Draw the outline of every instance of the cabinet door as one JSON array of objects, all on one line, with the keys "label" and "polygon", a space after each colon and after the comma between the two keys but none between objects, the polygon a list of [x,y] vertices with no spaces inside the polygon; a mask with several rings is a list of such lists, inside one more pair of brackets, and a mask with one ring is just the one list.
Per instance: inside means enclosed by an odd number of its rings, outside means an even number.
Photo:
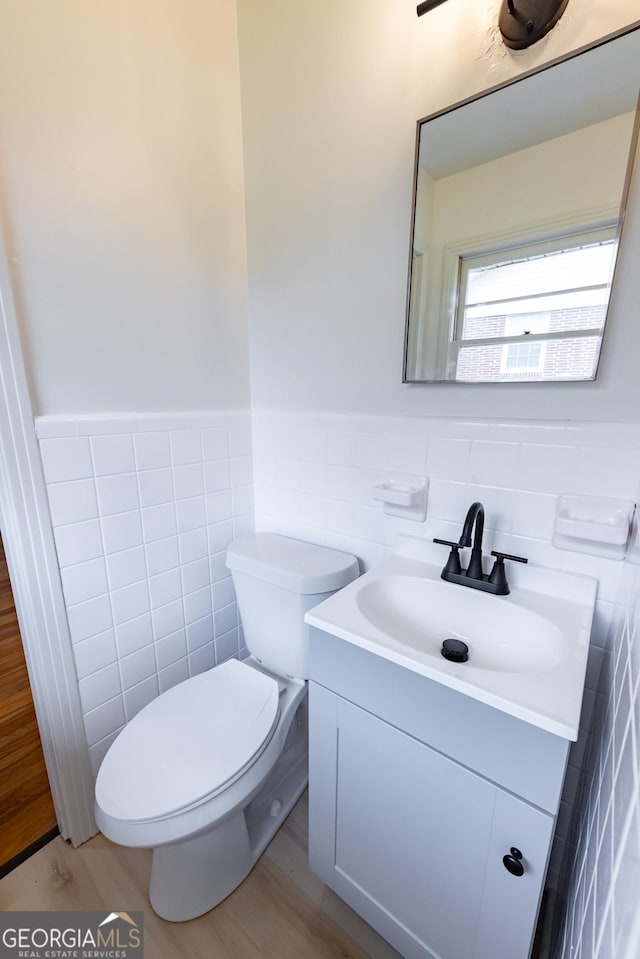
[{"label": "cabinet door", "polygon": [[338,891],[348,889],[381,910],[403,934],[397,945],[405,955],[436,956],[440,959],[466,959],[474,956],[483,893],[496,788],[430,748],[342,699],[338,711],[337,801],[335,857]]},{"label": "cabinet door", "polygon": [[[495,959],[503,954],[511,959],[526,959],[538,901],[537,890],[529,904],[529,921],[521,879],[508,875],[499,856],[498,894],[494,896],[488,886],[497,878],[490,861],[492,849],[507,840],[508,846],[525,843],[516,824],[518,807],[532,808],[510,796],[508,823],[498,827],[504,793],[499,788],[413,738],[350,703],[323,691],[325,720],[334,719],[333,731],[326,722],[323,736],[316,725],[312,739],[310,843],[313,849],[316,817],[323,843],[322,877],[408,959]],[[510,894],[521,893],[514,935],[502,918],[510,912]],[[336,801],[331,814],[321,807],[315,788],[328,800],[330,783]],[[313,741],[322,742],[323,762],[314,764]],[[490,931],[494,919],[501,926],[498,938]],[[521,920],[527,927],[522,937]],[[512,882],[504,884],[502,873]]]},{"label": "cabinet door", "polygon": [[[551,816],[501,790],[497,790],[496,800],[476,955],[476,959],[495,959],[499,956],[528,957],[531,948],[540,900],[544,885],[555,820]],[[513,876],[504,865],[503,860],[514,845],[522,855],[522,876]]]}]

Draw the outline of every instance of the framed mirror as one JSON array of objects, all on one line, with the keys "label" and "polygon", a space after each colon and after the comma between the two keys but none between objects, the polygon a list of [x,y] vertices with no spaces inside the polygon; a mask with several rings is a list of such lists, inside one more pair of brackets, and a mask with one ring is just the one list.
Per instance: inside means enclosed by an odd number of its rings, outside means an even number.
[{"label": "framed mirror", "polygon": [[634,29],[418,121],[403,382],[499,383],[594,380],[596,375],[618,245],[631,158],[637,138],[636,118],[640,85],[640,28]]}]

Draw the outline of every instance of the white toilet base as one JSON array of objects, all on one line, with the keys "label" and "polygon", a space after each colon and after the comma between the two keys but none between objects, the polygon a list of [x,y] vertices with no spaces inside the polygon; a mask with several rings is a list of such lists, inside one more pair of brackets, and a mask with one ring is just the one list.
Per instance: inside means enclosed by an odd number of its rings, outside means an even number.
[{"label": "white toilet base", "polygon": [[181,843],[154,849],[149,887],[149,898],[154,911],[162,918],[174,922],[192,919],[207,912],[230,893],[246,876],[252,867],[253,861],[244,815],[241,811],[211,831]]},{"label": "white toilet base", "polygon": [[154,910],[161,918],[175,922],[193,919],[209,911],[230,894],[248,874],[291,810],[306,787],[308,779],[307,744],[307,713],[305,700],[299,707],[290,728],[283,750],[271,772],[250,803],[210,829],[184,841],[154,848],[149,889],[149,899]]}]

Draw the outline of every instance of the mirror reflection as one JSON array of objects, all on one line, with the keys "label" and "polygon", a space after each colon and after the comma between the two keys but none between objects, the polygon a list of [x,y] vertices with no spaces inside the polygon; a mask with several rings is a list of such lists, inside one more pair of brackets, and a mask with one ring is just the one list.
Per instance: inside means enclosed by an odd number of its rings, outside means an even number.
[{"label": "mirror reflection", "polygon": [[403,381],[517,382],[594,380],[596,374],[618,245],[622,206],[640,85],[640,29],[628,33],[418,123],[412,240]]}]

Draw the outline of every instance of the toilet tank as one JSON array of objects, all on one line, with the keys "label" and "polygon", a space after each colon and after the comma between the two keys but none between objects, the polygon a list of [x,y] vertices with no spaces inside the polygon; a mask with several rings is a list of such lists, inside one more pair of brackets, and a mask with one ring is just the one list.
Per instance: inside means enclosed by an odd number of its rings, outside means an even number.
[{"label": "toilet tank", "polygon": [[293,539],[275,533],[259,532],[235,540],[228,546],[226,564],[231,571],[244,631],[246,645],[253,657],[270,670],[280,675],[306,679],[309,674],[309,628],[304,622],[304,613],[359,576],[359,565],[355,557],[337,550]]}]

